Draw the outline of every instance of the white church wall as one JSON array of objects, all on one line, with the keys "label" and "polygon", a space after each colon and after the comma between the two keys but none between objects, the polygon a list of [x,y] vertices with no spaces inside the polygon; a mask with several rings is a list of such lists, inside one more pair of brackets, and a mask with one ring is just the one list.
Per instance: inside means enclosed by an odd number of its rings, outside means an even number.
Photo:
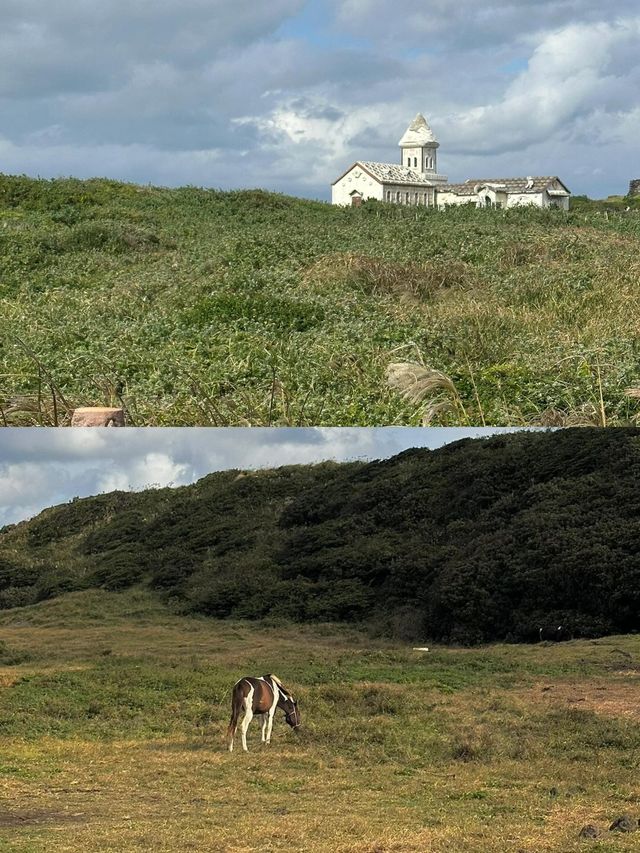
[{"label": "white church wall", "polygon": [[545,205],[542,193],[509,193],[507,197],[507,207],[530,206],[545,207]]},{"label": "white church wall", "polygon": [[413,206],[429,206],[433,205],[433,189],[425,186],[414,186],[385,184],[383,199],[385,202]]},{"label": "white church wall", "polygon": [[354,166],[351,170],[340,179],[332,188],[332,203],[336,205],[347,206],[351,206],[354,192],[360,194],[363,200],[371,198],[383,200],[383,189],[382,185],[359,167]]},{"label": "white church wall", "polygon": [[477,198],[474,196],[464,195],[459,195],[452,192],[449,192],[438,189],[437,194],[437,207],[442,208],[448,205],[460,205],[472,203],[477,206]]}]

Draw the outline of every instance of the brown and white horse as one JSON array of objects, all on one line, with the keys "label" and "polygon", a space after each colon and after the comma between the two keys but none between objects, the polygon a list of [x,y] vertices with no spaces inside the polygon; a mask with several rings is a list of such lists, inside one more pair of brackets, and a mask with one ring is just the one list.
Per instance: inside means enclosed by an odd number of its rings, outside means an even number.
[{"label": "brown and white horse", "polygon": [[262,715],[262,734],[261,739],[263,743],[270,744],[274,715],[278,708],[284,711],[286,722],[295,730],[300,724],[300,717],[296,701],[275,675],[270,674],[260,677],[247,676],[242,678],[234,685],[232,693],[232,712],[228,732],[229,751],[233,750],[234,737],[237,729],[240,715],[244,711],[241,729],[243,751],[248,751],[246,737],[248,727],[254,715]]}]

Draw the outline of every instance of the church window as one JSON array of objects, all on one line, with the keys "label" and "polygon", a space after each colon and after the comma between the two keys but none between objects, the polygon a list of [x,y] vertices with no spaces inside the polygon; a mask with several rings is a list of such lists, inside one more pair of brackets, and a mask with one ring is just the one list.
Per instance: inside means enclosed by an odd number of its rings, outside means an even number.
[{"label": "church window", "polygon": [[406,192],[405,196],[405,200],[406,204],[409,204],[409,201],[410,197],[409,192]]},{"label": "church window", "polygon": [[414,167],[417,167],[417,157],[414,157]]},{"label": "church window", "polygon": [[401,195],[400,191],[397,191],[396,194],[396,201],[400,203]]}]

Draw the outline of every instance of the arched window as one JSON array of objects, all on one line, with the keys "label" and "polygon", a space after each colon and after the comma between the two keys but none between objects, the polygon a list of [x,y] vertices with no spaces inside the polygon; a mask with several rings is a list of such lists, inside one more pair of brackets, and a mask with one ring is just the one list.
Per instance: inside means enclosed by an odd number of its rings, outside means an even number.
[{"label": "arched window", "polygon": [[417,157],[414,157],[414,167],[417,167]]},{"label": "arched window", "polygon": [[408,206],[410,200],[410,196],[409,192],[406,192],[405,197],[405,202]]},{"label": "arched window", "polygon": [[400,191],[397,191],[396,194],[396,202],[398,202],[399,203],[401,199],[401,195]]}]

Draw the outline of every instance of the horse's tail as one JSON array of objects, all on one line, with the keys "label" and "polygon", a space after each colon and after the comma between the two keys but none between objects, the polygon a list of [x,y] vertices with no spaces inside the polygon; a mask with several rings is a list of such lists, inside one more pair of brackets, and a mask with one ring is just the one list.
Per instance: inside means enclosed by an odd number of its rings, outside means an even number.
[{"label": "horse's tail", "polygon": [[232,749],[235,733],[237,729],[240,714],[242,710],[243,702],[244,698],[240,686],[240,681],[234,687],[232,693],[232,709],[230,721],[227,731],[227,739],[230,749]]}]

